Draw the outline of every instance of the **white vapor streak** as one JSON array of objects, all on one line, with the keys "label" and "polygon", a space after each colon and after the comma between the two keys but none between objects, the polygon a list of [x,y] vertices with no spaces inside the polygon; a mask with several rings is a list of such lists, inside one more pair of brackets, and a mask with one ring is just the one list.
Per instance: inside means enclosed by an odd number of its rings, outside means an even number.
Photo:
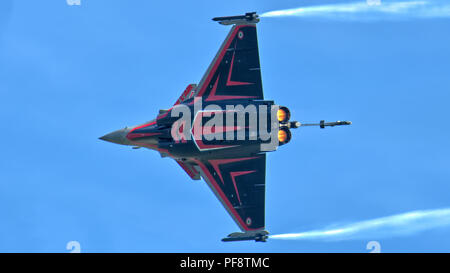
[{"label": "white vapor streak", "polygon": [[343,20],[374,20],[391,19],[424,18],[429,18],[450,17],[450,3],[442,0],[423,0],[419,1],[384,2],[377,5],[370,5],[366,2],[344,3],[327,5],[302,7],[298,8],[272,11],[264,13],[260,17],[284,17],[291,16],[307,18],[342,19]]},{"label": "white vapor streak", "polygon": [[450,225],[450,208],[441,209],[414,211],[396,215],[353,223],[338,227],[327,229],[309,231],[298,233],[292,233],[273,235],[269,237],[272,239],[299,240],[339,240],[365,238],[374,239],[384,237],[388,237],[408,235],[434,228],[442,227]]}]

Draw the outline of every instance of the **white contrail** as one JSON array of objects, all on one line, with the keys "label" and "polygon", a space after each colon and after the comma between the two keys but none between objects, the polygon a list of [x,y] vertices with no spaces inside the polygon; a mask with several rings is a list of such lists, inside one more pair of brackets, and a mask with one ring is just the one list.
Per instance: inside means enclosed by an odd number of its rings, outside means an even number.
[{"label": "white contrail", "polygon": [[351,3],[345,3],[326,5],[301,7],[297,8],[272,11],[264,13],[260,17],[283,17],[292,16],[306,18],[320,18],[327,19],[350,20],[389,20],[417,18],[435,18],[450,17],[450,2],[441,0],[419,0],[421,1],[376,2],[380,4],[369,4],[370,2],[363,1]]},{"label": "white contrail", "polygon": [[353,223],[333,228],[308,231],[299,233],[292,233],[273,235],[269,237],[272,239],[299,240],[334,240],[357,239],[375,239],[387,237],[410,235],[419,232],[434,228],[442,227],[450,225],[450,208],[443,208],[445,209],[425,210],[414,211],[396,215]]}]

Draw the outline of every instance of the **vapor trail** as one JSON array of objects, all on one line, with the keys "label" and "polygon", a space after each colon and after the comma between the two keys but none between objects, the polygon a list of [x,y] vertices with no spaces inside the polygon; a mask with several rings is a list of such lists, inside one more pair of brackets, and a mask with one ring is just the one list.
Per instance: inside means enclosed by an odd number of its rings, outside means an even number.
[{"label": "vapor trail", "polygon": [[[292,16],[306,18],[318,18],[327,19],[350,20],[393,20],[419,18],[439,18],[450,17],[450,5],[449,1],[439,0],[401,1],[395,2],[390,2],[373,0],[350,3],[345,3],[326,5],[301,7],[297,8],[272,11],[264,13],[260,17],[283,17]],[[369,4],[371,3],[379,3],[377,4]]]},{"label": "vapor trail", "polygon": [[269,237],[272,239],[299,240],[337,240],[360,239],[376,239],[385,237],[389,237],[409,235],[434,228],[442,227],[450,225],[450,208],[427,210],[419,210],[391,216],[353,223],[332,228],[308,231],[299,233],[292,233],[273,235]]}]

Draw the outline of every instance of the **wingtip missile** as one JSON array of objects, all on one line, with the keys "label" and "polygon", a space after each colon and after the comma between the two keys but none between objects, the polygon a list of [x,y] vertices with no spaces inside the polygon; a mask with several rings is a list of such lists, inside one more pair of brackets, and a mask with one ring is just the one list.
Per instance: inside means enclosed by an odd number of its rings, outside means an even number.
[{"label": "wingtip missile", "polygon": [[216,21],[223,25],[240,24],[257,23],[260,21],[259,16],[256,12],[247,12],[246,14],[242,15],[233,16],[217,17],[212,18],[213,21]]},{"label": "wingtip missile", "polygon": [[346,125],[350,125],[353,123],[350,121],[342,121],[330,122],[326,122],[323,120],[321,120],[320,123],[320,128],[322,128],[322,129],[326,127],[327,126],[332,126],[330,127],[337,126]]},{"label": "wingtip missile", "polygon": [[325,120],[322,120],[318,123],[308,123],[292,122],[289,125],[290,128],[297,128],[305,126],[318,126],[323,129],[326,127],[340,126],[345,125],[352,125],[352,122],[350,121],[343,121],[329,122],[325,122]]},{"label": "wingtip missile", "polygon": [[254,240],[256,242],[266,242],[269,233],[266,231],[261,231],[259,232],[236,232],[228,235],[228,237],[222,239],[223,242],[244,241],[250,241]]}]

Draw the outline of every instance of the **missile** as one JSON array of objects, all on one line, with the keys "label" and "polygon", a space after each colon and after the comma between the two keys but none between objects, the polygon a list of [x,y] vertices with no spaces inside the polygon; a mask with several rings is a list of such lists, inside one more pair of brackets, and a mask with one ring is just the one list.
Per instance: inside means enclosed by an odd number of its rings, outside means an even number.
[{"label": "missile", "polygon": [[211,20],[216,21],[223,25],[239,24],[252,23],[257,23],[260,21],[259,16],[255,13],[257,12],[249,12],[244,15],[231,16],[221,17],[216,17]]},{"label": "missile", "polygon": [[303,126],[318,126],[323,129],[328,126],[332,127],[335,126],[347,125],[351,125],[353,123],[350,121],[342,121],[330,122],[326,122],[323,120],[322,120],[318,123],[308,123],[290,122],[292,123],[288,126],[291,128],[297,128]]},{"label": "missile", "polygon": [[320,123],[320,128],[322,128],[322,129],[326,127],[327,126],[331,126],[331,127],[335,126],[344,125],[350,125],[353,123],[350,121],[342,121],[330,122],[326,122],[323,120],[321,120]]},{"label": "missile", "polygon": [[250,241],[254,240],[256,242],[266,242],[269,233],[266,231],[260,231],[258,232],[237,232],[229,234],[228,237],[222,239],[223,242],[242,241]]}]

